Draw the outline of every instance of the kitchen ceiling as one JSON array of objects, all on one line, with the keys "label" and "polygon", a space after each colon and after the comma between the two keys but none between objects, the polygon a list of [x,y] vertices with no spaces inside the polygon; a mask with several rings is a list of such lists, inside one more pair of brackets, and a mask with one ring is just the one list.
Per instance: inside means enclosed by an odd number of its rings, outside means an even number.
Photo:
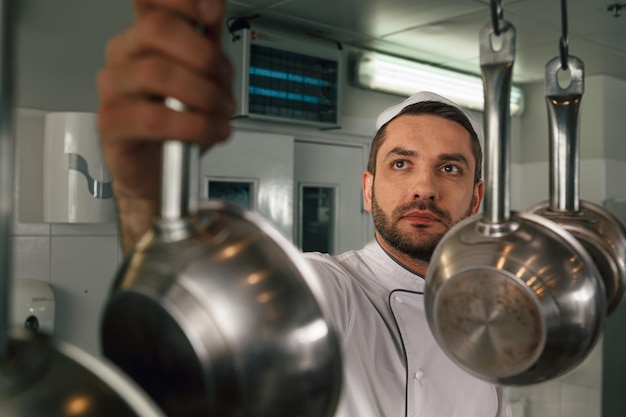
[{"label": "kitchen ceiling", "polygon": [[[229,18],[259,14],[258,22],[294,32],[309,33],[337,41],[348,47],[371,49],[476,74],[480,74],[478,38],[480,29],[491,21],[489,0],[227,0]],[[24,40],[25,48],[58,40],[67,47],[47,56],[46,68],[67,68],[67,58],[62,52],[86,58],[81,62],[74,60],[73,65],[93,71],[92,66],[100,66],[106,41],[132,21],[132,0],[64,0],[60,2],[45,0],[20,0],[17,4],[18,37]],[[617,3],[609,0],[567,0],[569,52],[585,61],[586,76],[606,75],[626,81],[626,0]],[[517,35],[517,52],[513,75],[515,83],[543,82],[545,64],[558,53],[561,34],[561,0],[503,0],[503,16],[515,26]],[[606,7],[613,4],[625,5],[618,18]],[[45,64],[39,62],[23,61],[38,67]],[[27,66],[21,72],[33,72]]]},{"label": "kitchen ceiling", "polygon": [[[233,0],[228,0],[228,17],[240,17],[258,14],[257,22],[303,33],[309,33],[336,41],[351,47],[376,50],[471,73],[480,74],[478,36],[481,28],[486,24],[491,24],[490,4],[487,0]],[[607,75],[626,81],[626,3],[597,0],[568,0],[567,5],[567,24],[570,53],[584,60],[586,76]],[[546,62],[559,54],[559,41],[562,33],[561,0],[511,0],[503,2],[503,17],[515,26],[517,35],[517,52],[513,75],[515,83],[543,82]],[[606,7],[616,4],[624,5],[619,17]]]}]

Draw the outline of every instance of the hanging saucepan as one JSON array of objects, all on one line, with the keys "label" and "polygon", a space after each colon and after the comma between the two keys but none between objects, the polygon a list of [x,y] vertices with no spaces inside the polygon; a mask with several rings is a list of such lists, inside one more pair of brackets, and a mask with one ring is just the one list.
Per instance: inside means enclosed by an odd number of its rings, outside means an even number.
[{"label": "hanging saucepan", "polygon": [[9,6],[18,3],[8,0],[0,0],[0,202],[0,295],[0,416],[5,417],[69,417],[73,416],[90,417],[166,417],[152,399],[114,365],[103,359],[94,357],[71,345],[54,340],[46,334],[41,334],[21,328],[8,332],[10,306],[9,289],[12,272],[11,263],[12,256],[11,233],[13,210],[15,143],[13,127],[13,87],[16,83],[13,74],[14,56],[13,49],[15,16]]},{"label": "hanging saucepan", "polygon": [[0,416],[5,417],[71,417],[75,416],[88,417],[166,417],[163,412],[147,394],[131,379],[106,359],[95,357],[72,345],[51,339],[48,335],[36,333],[25,329],[15,329],[11,332],[9,343],[0,364]]},{"label": "hanging saucepan", "polygon": [[[324,315],[322,294],[317,291],[317,279],[295,248],[278,232],[259,216],[238,206],[218,201],[204,202],[199,209],[188,205],[189,166],[197,161],[197,148],[173,140],[164,144],[161,215],[123,263],[104,311],[101,336],[104,354],[134,378],[170,416],[321,417],[334,415],[342,380],[339,344],[335,333]],[[168,97],[166,104],[175,110],[184,111],[184,105]]]},{"label": "hanging saucepan", "polygon": [[550,200],[530,207],[528,211],[545,217],[559,224],[579,240],[594,260],[603,280],[607,297],[607,315],[611,314],[621,301],[626,285],[626,231],[620,221],[603,208],[588,201],[579,200],[579,151],[578,116],[584,89],[584,64],[578,57],[567,56],[567,65],[571,80],[567,88],[560,88],[558,74],[562,65],[560,57],[555,57],[546,64],[545,91],[550,127]]},{"label": "hanging saucepan", "polygon": [[464,220],[453,227],[444,237],[434,252],[426,277],[425,306],[428,322],[435,337],[441,347],[454,362],[476,376],[490,382],[511,385],[526,385],[554,378],[574,368],[585,358],[596,343],[605,314],[606,305],[603,285],[591,258],[574,237],[554,223],[538,215],[509,211],[510,199],[509,191],[510,173],[509,103],[514,54],[515,31],[511,24],[500,20],[502,48],[494,52],[491,38],[494,31],[491,25],[486,25],[480,33],[480,59],[485,91],[485,169],[486,177],[484,213]]}]

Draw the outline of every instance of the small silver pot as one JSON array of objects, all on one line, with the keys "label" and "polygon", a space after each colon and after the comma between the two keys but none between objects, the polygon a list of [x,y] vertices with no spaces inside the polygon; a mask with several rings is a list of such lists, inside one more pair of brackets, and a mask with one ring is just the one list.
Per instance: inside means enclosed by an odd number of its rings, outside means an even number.
[{"label": "small silver pot", "polygon": [[546,64],[545,85],[545,95],[548,111],[550,146],[550,200],[529,207],[528,212],[543,216],[557,223],[579,240],[591,256],[601,275],[606,292],[608,317],[620,303],[626,287],[626,230],[620,221],[608,211],[593,203],[579,199],[579,149],[578,118],[584,87],[584,63],[578,58],[570,55],[567,60],[571,80],[567,87],[563,88],[558,83],[558,73],[561,68],[561,57],[555,57]]},{"label": "small silver pot", "polygon": [[[171,140],[164,147],[161,215],[123,263],[104,311],[101,337],[104,354],[136,380],[154,399],[169,416],[176,417],[262,417],[331,417],[335,412],[342,381],[340,348],[335,332],[324,313],[324,298],[318,289],[317,277],[297,250],[262,217],[237,205],[216,201],[204,202],[198,207],[188,195],[190,175],[197,163],[197,148]],[[182,112],[185,107],[169,98],[165,103]]]},{"label": "small silver pot", "polygon": [[573,236],[555,223],[535,214],[510,212],[509,181],[509,101],[514,55],[515,30],[509,22],[501,21],[503,47],[495,53],[491,44],[492,28],[490,23],[480,31],[481,68],[485,85],[485,114],[486,136],[485,150],[486,178],[484,214],[471,217],[455,225],[444,237],[435,250],[426,277],[425,308],[429,324],[437,341],[452,360],[472,374],[490,382],[508,385],[526,385],[541,382],[566,373],[581,363],[596,343],[605,314],[606,306],[603,283],[590,256]]}]

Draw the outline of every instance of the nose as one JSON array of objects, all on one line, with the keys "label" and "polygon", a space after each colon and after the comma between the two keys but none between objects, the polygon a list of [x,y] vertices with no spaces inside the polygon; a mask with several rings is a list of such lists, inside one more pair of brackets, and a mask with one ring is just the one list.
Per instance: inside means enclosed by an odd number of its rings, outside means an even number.
[{"label": "nose", "polygon": [[418,172],[412,180],[411,188],[412,198],[416,200],[428,200],[437,201],[438,197],[438,189],[435,174],[428,172]]}]

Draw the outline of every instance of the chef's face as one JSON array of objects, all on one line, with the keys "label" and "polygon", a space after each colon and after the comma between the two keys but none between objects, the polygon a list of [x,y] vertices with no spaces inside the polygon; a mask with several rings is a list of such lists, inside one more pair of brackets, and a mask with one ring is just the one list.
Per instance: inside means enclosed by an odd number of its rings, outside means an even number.
[{"label": "chef's face", "polygon": [[402,114],[387,124],[385,138],[377,152],[374,173],[367,171],[363,174],[364,201],[367,210],[371,211],[379,240],[385,249],[395,254],[429,262],[435,247],[444,234],[460,220],[478,212],[483,192],[482,182],[475,179],[476,160],[472,151],[472,139],[470,134],[461,124],[433,114]]}]

